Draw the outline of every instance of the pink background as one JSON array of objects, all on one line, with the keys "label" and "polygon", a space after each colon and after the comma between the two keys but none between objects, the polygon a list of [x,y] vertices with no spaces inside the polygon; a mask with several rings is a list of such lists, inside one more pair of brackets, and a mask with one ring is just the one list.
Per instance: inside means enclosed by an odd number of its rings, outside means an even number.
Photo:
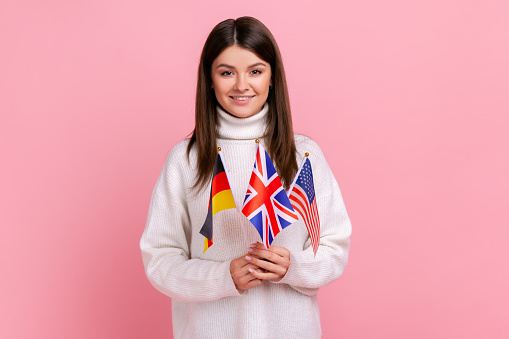
[{"label": "pink background", "polygon": [[168,150],[193,129],[193,104],[199,52],[211,27],[225,18],[252,15],[263,21],[273,32],[281,48],[287,72],[296,131],[313,137],[322,147],[339,182],[353,225],[350,264],[342,278],[319,291],[324,338],[508,338],[509,250],[509,180],[508,139],[509,115],[509,2],[504,0],[362,1],[321,2],[299,1],[204,1],[196,2],[95,0],[81,1],[1,1],[0,6],[0,270],[0,338],[171,338],[170,299],[157,292],[145,278],[138,243],[143,230],[151,192]]}]

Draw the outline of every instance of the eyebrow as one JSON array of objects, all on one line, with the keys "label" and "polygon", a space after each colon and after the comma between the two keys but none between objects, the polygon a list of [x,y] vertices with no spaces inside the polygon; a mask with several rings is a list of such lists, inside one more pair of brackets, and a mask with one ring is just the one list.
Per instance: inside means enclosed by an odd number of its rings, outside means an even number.
[{"label": "eyebrow", "polygon": [[[223,64],[219,64],[216,68],[225,67],[231,69],[235,69],[235,67],[227,64],[221,63]],[[247,67],[250,68],[251,68],[259,66],[265,66],[267,65],[261,62],[259,62],[254,64],[253,64]]]}]

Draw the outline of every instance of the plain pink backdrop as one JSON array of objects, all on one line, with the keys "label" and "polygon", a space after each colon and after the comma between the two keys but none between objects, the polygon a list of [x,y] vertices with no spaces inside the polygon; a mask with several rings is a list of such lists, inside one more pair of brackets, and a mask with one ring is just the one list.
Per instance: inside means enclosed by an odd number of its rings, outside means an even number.
[{"label": "plain pink backdrop", "polygon": [[151,192],[168,150],[192,131],[196,73],[201,47],[213,25],[226,18],[253,15],[265,23],[274,34],[284,55],[296,131],[313,137],[321,146],[339,182],[353,226],[349,267],[340,279],[319,292],[324,338],[508,338],[509,289],[509,218],[507,213],[509,201],[509,68],[509,2],[504,0],[468,1],[286,1],[122,1],[116,0],[54,1],[1,0],[0,5],[0,270],[0,338],[171,338],[171,300],[153,289],[144,274],[138,243],[143,230]]}]

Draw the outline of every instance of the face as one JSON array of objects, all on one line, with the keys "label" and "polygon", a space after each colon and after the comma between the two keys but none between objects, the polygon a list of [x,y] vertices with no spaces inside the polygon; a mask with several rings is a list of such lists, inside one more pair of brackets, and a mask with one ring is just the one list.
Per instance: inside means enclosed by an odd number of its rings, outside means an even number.
[{"label": "face", "polygon": [[246,118],[257,114],[262,108],[268,97],[269,87],[271,84],[271,68],[269,63],[261,59],[255,53],[236,45],[227,48],[214,60],[211,71],[213,87],[217,100],[223,109],[232,115],[241,118]]}]

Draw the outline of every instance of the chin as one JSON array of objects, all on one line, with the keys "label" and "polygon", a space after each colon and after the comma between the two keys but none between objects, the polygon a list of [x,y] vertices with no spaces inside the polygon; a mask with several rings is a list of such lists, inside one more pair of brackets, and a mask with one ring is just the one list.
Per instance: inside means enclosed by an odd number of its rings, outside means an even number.
[{"label": "chin", "polygon": [[[255,115],[261,111],[261,109],[241,109],[233,108],[233,109],[229,107],[227,108],[223,107],[223,110],[231,115],[236,117],[239,118],[247,118]],[[261,107],[263,108],[263,104]]]},{"label": "chin", "polygon": [[230,113],[233,115],[239,118],[247,118],[252,116],[259,112],[258,111],[256,112],[238,112]]}]

